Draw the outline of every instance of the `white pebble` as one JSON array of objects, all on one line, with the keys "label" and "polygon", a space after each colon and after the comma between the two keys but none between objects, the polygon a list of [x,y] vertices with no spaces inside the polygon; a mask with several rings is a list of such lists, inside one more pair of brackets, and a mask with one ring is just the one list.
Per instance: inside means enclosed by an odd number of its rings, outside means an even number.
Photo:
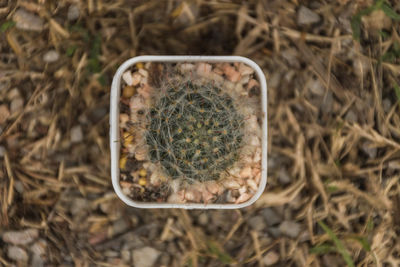
[{"label": "white pebble", "polygon": [[276,264],[279,260],[279,256],[276,252],[272,251],[270,251],[264,256],[262,262],[263,260],[264,265],[269,266]]},{"label": "white pebble", "polygon": [[137,71],[142,75],[142,76],[147,78],[148,76],[148,71],[142,68]]},{"label": "white pebble", "polygon": [[133,84],[133,80],[132,75],[130,71],[125,71],[127,72],[123,73],[122,77],[124,81],[125,81],[127,85],[131,86]]},{"label": "white pebble", "polygon": [[193,65],[195,64],[186,63],[184,63],[180,65],[180,71],[183,73],[191,71],[193,71],[195,66]]},{"label": "white pebble", "polygon": [[239,191],[239,195],[240,193],[241,195],[247,192],[247,187],[246,186],[242,186],[238,191]]},{"label": "white pebble", "polygon": [[140,74],[136,72],[132,75],[132,85],[136,86],[137,85],[141,82],[141,78],[142,78]]},{"label": "white pebble", "polygon": [[210,64],[204,63],[199,63],[197,69],[197,74],[204,77],[209,75],[211,71],[212,67]]},{"label": "white pebble", "polygon": [[157,250],[151,247],[144,247],[142,248],[136,249],[132,251],[132,259],[134,264],[135,262],[135,266],[146,267],[150,267],[154,265],[157,260],[157,259],[161,253]]},{"label": "white pebble", "polygon": [[317,22],[320,20],[320,16],[316,13],[308,8],[304,6],[301,6],[298,12],[297,20],[298,24],[303,25],[309,25]]},{"label": "white pebble", "polygon": [[239,71],[243,77],[243,75],[250,75],[254,73],[254,69],[250,67],[245,65],[246,64],[241,63],[239,66]]},{"label": "white pebble", "polygon": [[236,204],[238,203],[242,203],[246,201],[251,198],[252,195],[248,194],[249,193],[245,193],[241,195],[240,195],[238,199],[236,200]]},{"label": "white pebble", "polygon": [[226,179],[223,183],[224,187],[230,189],[238,189],[240,188],[240,184],[237,181],[229,179],[227,181]]},{"label": "white pebble", "polygon": [[167,200],[168,203],[185,203],[185,199],[184,199],[183,195],[178,192],[179,193],[174,193],[169,196]]},{"label": "white pebble", "polygon": [[258,187],[256,182],[254,180],[250,179],[248,179],[247,182],[248,185],[252,190],[257,191]]},{"label": "white pebble", "polygon": [[59,54],[58,52],[54,50],[51,50],[47,52],[43,55],[43,60],[47,63],[51,63],[56,62],[59,58]]},{"label": "white pebble", "polygon": [[251,177],[252,171],[251,167],[249,166],[244,168],[243,168],[240,173],[240,177],[243,178],[247,178]]}]

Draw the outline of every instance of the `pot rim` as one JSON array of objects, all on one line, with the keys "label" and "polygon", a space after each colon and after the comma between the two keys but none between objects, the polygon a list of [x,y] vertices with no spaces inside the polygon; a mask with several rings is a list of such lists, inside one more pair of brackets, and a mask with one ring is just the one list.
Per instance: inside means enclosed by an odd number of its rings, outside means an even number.
[{"label": "pot rim", "polygon": [[[248,58],[240,56],[157,56],[147,55],[134,57],[127,60],[117,69],[112,81],[110,99],[110,140],[111,162],[111,175],[113,188],[120,199],[126,204],[132,207],[141,208],[172,208],[195,209],[234,209],[246,207],[254,203],[260,197],[264,190],[267,182],[267,119],[267,84],[265,76],[258,64]],[[133,65],[140,62],[184,62],[188,63],[193,62],[211,62],[209,63],[224,62],[229,63],[238,62],[243,63],[253,68],[259,80],[261,89],[261,101],[263,122],[262,125],[262,141],[261,178],[257,192],[248,200],[242,203],[217,204],[191,203],[168,203],[142,202],[134,201],[123,193],[119,181],[119,158],[120,154],[119,121],[119,105],[121,86],[121,79],[124,72]]]}]

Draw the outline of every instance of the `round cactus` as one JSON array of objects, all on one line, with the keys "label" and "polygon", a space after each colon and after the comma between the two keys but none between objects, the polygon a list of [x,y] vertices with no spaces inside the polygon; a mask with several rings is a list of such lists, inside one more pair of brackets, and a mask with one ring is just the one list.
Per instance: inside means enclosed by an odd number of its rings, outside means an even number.
[{"label": "round cactus", "polygon": [[148,121],[145,136],[149,149],[149,156],[152,161],[160,164],[168,176],[174,179],[181,178],[188,182],[214,180],[220,179],[222,173],[238,159],[243,137],[243,119],[236,109],[233,99],[220,88],[211,84],[201,85],[189,81],[181,83],[170,84],[160,90],[162,94],[154,100],[154,104],[148,113]]}]

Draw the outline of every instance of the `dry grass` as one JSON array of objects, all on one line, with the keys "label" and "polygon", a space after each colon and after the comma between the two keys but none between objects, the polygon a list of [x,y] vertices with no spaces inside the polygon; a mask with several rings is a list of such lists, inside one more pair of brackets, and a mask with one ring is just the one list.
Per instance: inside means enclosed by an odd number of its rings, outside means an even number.
[{"label": "dry grass", "polygon": [[[375,21],[386,20],[386,25],[366,28],[365,23],[373,14],[362,17],[360,42],[353,40],[350,24],[353,14],[371,5],[372,1],[331,1],[302,3],[320,15],[322,23],[306,26],[296,23],[300,1],[249,1],[245,5],[238,1],[107,1],[101,0],[77,1],[4,1],[0,2],[0,25],[4,31],[0,37],[0,104],[11,108],[13,88],[17,88],[25,104],[0,123],[0,144],[5,150],[0,159],[0,237],[4,231],[36,228],[47,243],[45,262],[51,266],[129,266],[122,259],[123,251],[131,251],[142,246],[151,246],[161,252],[157,265],[174,266],[265,266],[267,253],[273,252],[280,257],[276,266],[354,266],[400,266],[399,220],[400,206],[400,118],[399,114],[400,74],[398,20],[379,16]],[[235,211],[138,210],[125,207],[113,192],[110,181],[110,162],[108,138],[108,112],[110,81],[118,65],[128,58],[143,54],[200,54],[243,55],[255,60],[264,70],[268,79],[269,164],[267,189],[254,206]],[[21,30],[9,22],[20,7],[36,15],[45,22],[41,32]],[[274,208],[282,222],[261,227],[251,223],[253,218],[261,215],[266,208]],[[284,221],[294,222],[302,229],[296,237],[278,230]],[[67,21],[67,9],[74,2],[81,8],[78,21]],[[42,56],[53,48],[60,56],[54,63],[45,63]],[[83,139],[71,143],[71,131],[78,126],[82,128]],[[0,249],[0,265],[12,264],[6,249]],[[400,11],[399,2],[391,1],[392,10]],[[8,246],[0,239],[0,248]],[[325,231],[320,225],[325,225],[331,230]]]}]

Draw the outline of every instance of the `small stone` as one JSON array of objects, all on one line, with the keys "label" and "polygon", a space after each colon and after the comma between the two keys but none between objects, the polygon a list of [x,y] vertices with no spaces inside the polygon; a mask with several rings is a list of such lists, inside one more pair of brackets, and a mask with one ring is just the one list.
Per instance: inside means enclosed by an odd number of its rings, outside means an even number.
[{"label": "small stone", "polygon": [[358,119],[356,113],[355,115],[354,111],[350,110],[346,113],[345,120],[351,123],[353,123],[357,122]]},{"label": "small stone", "polygon": [[261,210],[261,214],[264,218],[269,227],[270,226],[276,225],[281,222],[281,219],[277,212],[274,209],[270,208],[265,208]]},{"label": "small stone", "polygon": [[373,31],[380,31],[384,29],[390,29],[390,28],[392,24],[392,20],[387,16],[383,10],[379,9],[375,10],[368,15],[364,16],[361,17],[364,28],[372,32]]},{"label": "small stone", "polygon": [[7,94],[7,98],[10,100],[12,100],[21,96],[21,95],[18,89],[16,88],[14,88],[10,90]]},{"label": "small stone", "polygon": [[281,168],[278,173],[278,178],[279,182],[283,185],[286,185],[290,183],[291,182],[291,178],[289,174],[286,169],[287,168]]},{"label": "small stone", "polygon": [[301,226],[297,223],[293,221],[285,221],[280,224],[279,229],[281,233],[291,238],[296,238],[299,234],[301,230]]},{"label": "small stone", "polygon": [[293,48],[289,48],[281,52],[283,58],[287,61],[288,65],[294,68],[300,68],[300,63],[298,57],[299,57],[298,52],[297,50]]},{"label": "small stone", "polygon": [[138,73],[136,71],[132,76],[132,85],[135,86],[139,84],[141,80],[142,76]]},{"label": "small stone", "polygon": [[10,246],[9,248],[8,246],[7,257],[11,259],[18,262],[27,262],[29,257],[28,256],[27,252],[23,249],[19,247],[15,246]]},{"label": "small stone", "polygon": [[308,8],[304,6],[301,6],[298,12],[297,20],[298,24],[303,25],[308,25],[316,23],[320,21],[320,16],[313,11]]},{"label": "small stone", "polygon": [[160,254],[161,253],[157,250],[151,247],[144,247],[142,248],[133,250],[132,253],[132,258],[134,266],[147,267],[152,267],[155,263]]},{"label": "small stone", "polygon": [[129,263],[131,260],[131,254],[129,250],[122,250],[121,253],[121,257],[124,263]]},{"label": "small stone", "polygon": [[4,233],[2,238],[4,242],[13,244],[14,245],[26,245],[30,243],[36,239],[38,237],[39,233],[37,229],[25,229],[27,230],[19,231],[12,231],[6,232]]},{"label": "small stone", "polygon": [[89,205],[88,200],[87,200],[84,198],[75,198],[72,202],[70,209],[71,214],[74,216],[86,210],[88,210],[87,209]]},{"label": "small stone", "polygon": [[83,139],[83,134],[82,129],[80,125],[79,125],[72,127],[70,132],[71,138],[71,142],[74,143],[78,143],[82,141]]},{"label": "small stone", "polygon": [[125,232],[126,231],[127,231],[130,225],[129,224],[125,219],[121,218],[113,222],[111,229],[112,229],[110,235],[108,236],[115,236]]},{"label": "small stone", "polygon": [[3,158],[5,154],[6,150],[4,146],[0,146],[0,158]]},{"label": "small stone", "polygon": [[361,146],[361,148],[364,153],[368,155],[368,157],[372,159],[376,158],[377,152],[377,148],[372,146],[370,142],[364,142]]},{"label": "small stone", "polygon": [[269,266],[276,264],[279,260],[279,256],[276,252],[272,251],[269,251],[263,258],[262,260],[264,264],[264,265]]},{"label": "small stone", "polygon": [[325,92],[325,88],[324,87],[320,81],[319,79],[314,79],[309,82],[308,87],[309,88],[311,93],[317,96],[323,96]]},{"label": "small stone", "polygon": [[384,98],[382,102],[383,110],[387,113],[389,112],[392,106],[391,100],[388,98]]},{"label": "small stone", "polygon": [[125,98],[129,98],[133,96],[135,92],[135,88],[132,86],[125,86],[123,90],[122,97]]},{"label": "small stone", "polygon": [[42,267],[44,266],[44,261],[42,257],[39,255],[35,254],[32,256],[31,265],[29,266]]},{"label": "small stone", "polygon": [[268,227],[267,230],[270,235],[274,238],[276,238],[280,237],[281,232],[280,231],[278,227]]},{"label": "small stone", "polygon": [[132,75],[130,71],[125,71],[127,72],[123,73],[122,77],[125,82],[128,86],[132,86],[133,84],[133,80]]},{"label": "small stone", "polygon": [[251,217],[248,221],[249,224],[252,229],[256,231],[262,231],[266,226],[266,224],[264,218],[261,216],[254,216],[256,217]]},{"label": "small stone", "polygon": [[10,110],[12,115],[16,113],[21,111],[23,107],[24,103],[24,100],[20,97],[16,97],[18,98],[14,98],[11,102],[10,106]]},{"label": "small stone", "polygon": [[70,21],[74,21],[78,19],[80,15],[80,9],[78,5],[74,4],[73,4],[69,6],[67,13],[67,19]]},{"label": "small stone", "polygon": [[44,62],[48,63],[52,63],[57,61],[59,58],[59,54],[58,52],[54,50],[51,50],[47,52],[43,55],[43,58]]},{"label": "small stone", "polygon": [[14,14],[13,19],[16,23],[16,26],[18,29],[32,31],[42,31],[44,27],[44,24],[42,19],[38,16],[32,13],[27,11],[24,9],[18,9]]},{"label": "small stone", "polygon": [[247,178],[251,177],[252,172],[252,168],[250,166],[246,166],[248,167],[243,168],[240,173],[240,177],[243,178]]},{"label": "small stone", "polygon": [[1,105],[0,106],[0,124],[3,124],[7,120],[10,115],[10,112],[7,106],[8,105],[3,104]]},{"label": "small stone", "polygon": [[32,253],[41,256],[46,254],[47,242],[45,240],[41,239],[35,242],[35,243],[31,245],[30,249]]},{"label": "small stone", "polygon": [[208,213],[203,212],[205,213],[201,213],[198,217],[198,220],[199,224],[204,226],[208,224],[209,220],[209,218],[207,214]]}]

